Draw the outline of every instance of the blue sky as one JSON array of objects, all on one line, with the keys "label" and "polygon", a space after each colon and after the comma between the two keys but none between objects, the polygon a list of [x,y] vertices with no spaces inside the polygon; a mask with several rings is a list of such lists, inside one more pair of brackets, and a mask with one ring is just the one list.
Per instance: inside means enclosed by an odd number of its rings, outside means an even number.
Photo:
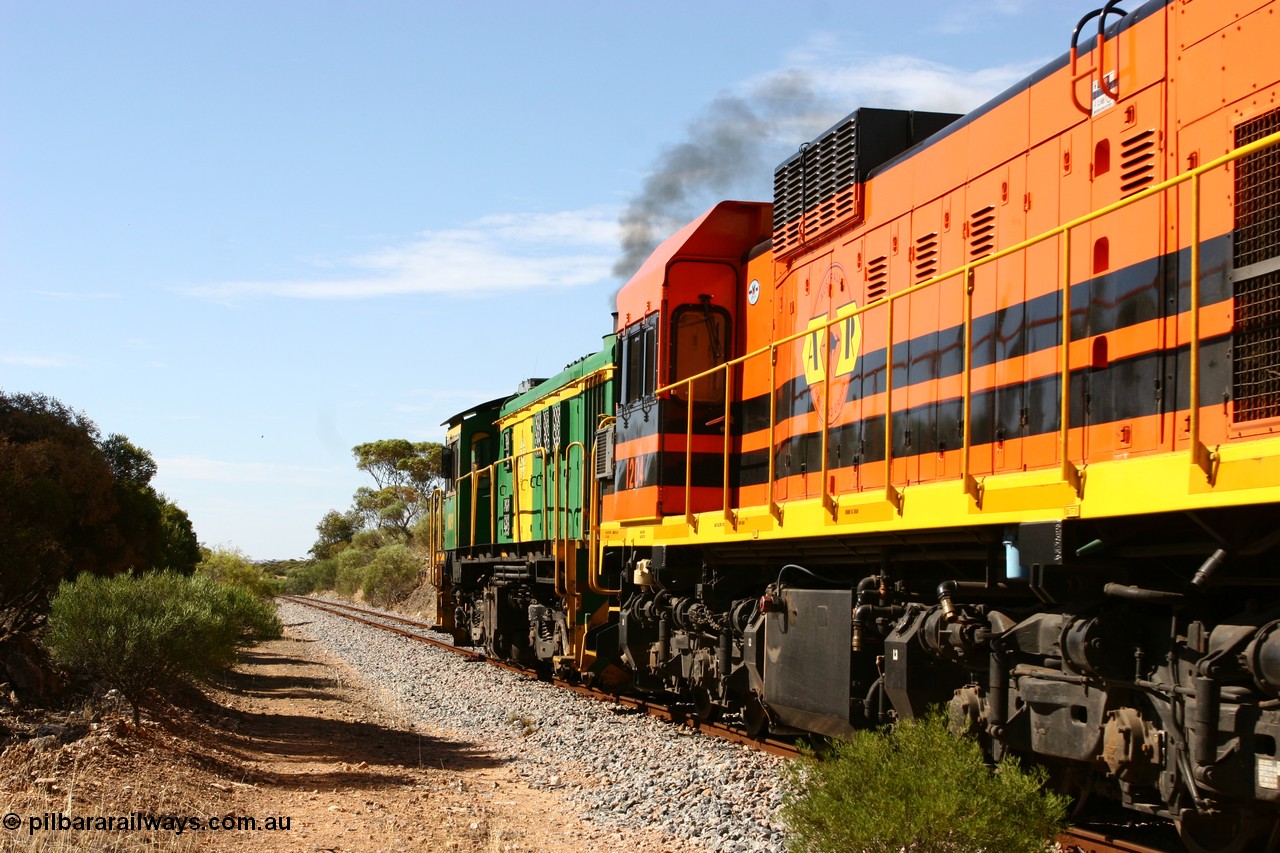
[{"label": "blue sky", "polygon": [[[365,477],[354,468],[351,446],[383,437],[441,441],[446,417],[595,350],[606,332],[621,254],[619,216],[637,200],[657,199],[655,176],[675,176],[683,194],[656,212],[655,235],[724,197],[769,199],[774,164],[859,105],[966,111],[1067,50],[1072,27],[1096,2],[1021,0],[760,3],[756,2],[367,2],[80,2],[0,0],[0,390],[50,394],[153,453],[160,468],[154,485],[189,513],[202,543],[238,547],[257,559],[304,557],[326,510],[345,509]],[[718,154],[726,133],[737,139],[736,160]],[[709,153],[710,166],[690,175],[688,158]]]}]

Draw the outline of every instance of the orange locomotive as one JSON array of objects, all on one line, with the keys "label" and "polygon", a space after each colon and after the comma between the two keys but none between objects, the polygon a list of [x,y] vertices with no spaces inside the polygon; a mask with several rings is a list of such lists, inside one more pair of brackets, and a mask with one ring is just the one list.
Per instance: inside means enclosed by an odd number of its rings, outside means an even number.
[{"label": "orange locomotive", "polygon": [[1280,809],[1280,572],[1280,147],[1280,3],[1269,0],[1155,0],[1126,15],[1113,0],[1079,22],[1068,54],[968,116],[859,109],[777,168],[774,205],[725,201],[665,242],[619,293],[617,418],[598,432],[596,471],[602,482],[599,564],[616,585],[618,654],[641,688],[689,692],[700,715],[741,712],[749,725],[838,733],[947,704],[955,720],[981,736],[995,757],[1013,751],[1046,763],[1063,788],[1175,820],[1191,850],[1238,850],[1272,836]]}]

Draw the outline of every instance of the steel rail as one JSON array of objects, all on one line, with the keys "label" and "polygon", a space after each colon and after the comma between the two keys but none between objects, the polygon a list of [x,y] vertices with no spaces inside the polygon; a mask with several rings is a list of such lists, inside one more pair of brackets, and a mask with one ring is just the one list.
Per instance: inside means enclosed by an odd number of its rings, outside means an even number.
[{"label": "steel rail", "polygon": [[[800,753],[793,743],[782,739],[753,737],[733,726],[718,722],[701,721],[682,707],[663,704],[643,697],[617,694],[553,678],[552,684],[583,696],[625,707],[719,739],[743,744],[763,752],[784,757],[794,757]],[[380,619],[416,627],[420,631],[434,631],[434,627],[423,622],[343,603],[282,594],[278,598],[355,621],[462,655],[470,659],[482,661],[529,678],[540,678],[536,672],[489,656],[484,653],[374,620]]]},{"label": "steel rail", "polygon": [[1060,848],[1068,853],[1169,853],[1168,848],[1156,848],[1119,838],[1107,833],[1081,828],[1073,827],[1059,835],[1057,840]]}]

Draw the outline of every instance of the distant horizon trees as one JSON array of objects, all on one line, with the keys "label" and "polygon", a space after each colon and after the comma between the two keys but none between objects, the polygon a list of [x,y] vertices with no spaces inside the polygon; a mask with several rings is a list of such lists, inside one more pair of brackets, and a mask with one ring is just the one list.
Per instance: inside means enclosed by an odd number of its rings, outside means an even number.
[{"label": "distant horizon trees", "polygon": [[328,511],[316,526],[318,536],[310,552],[315,561],[289,571],[285,586],[286,591],[300,593],[333,588],[349,596],[361,591],[373,603],[386,604],[402,598],[415,588],[425,560],[421,541],[432,492],[443,483],[441,464],[442,445],[437,442],[414,442],[404,439],[385,439],[357,445],[351,449],[358,469],[370,475],[375,487],[361,486],[355,491],[350,509]]}]

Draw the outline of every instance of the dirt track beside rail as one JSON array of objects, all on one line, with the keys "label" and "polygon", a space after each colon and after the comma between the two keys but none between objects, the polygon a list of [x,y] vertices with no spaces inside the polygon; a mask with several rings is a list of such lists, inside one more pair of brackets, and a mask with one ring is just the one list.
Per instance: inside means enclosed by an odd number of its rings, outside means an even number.
[{"label": "dirt track beside rail", "polygon": [[[642,830],[625,833],[600,829],[579,820],[554,792],[532,790],[519,782],[510,765],[488,753],[483,745],[449,740],[427,724],[411,725],[360,682],[359,676],[299,633],[288,628],[284,638],[246,652],[236,670],[219,686],[188,694],[182,708],[145,716],[140,730],[132,727],[124,710],[86,711],[41,738],[12,745],[0,754],[0,811],[18,815],[24,823],[18,831],[0,830],[0,850],[135,850],[380,851],[426,849],[464,853],[579,853],[584,848],[623,848],[639,853],[680,849]],[[252,818],[260,822],[257,830],[75,829],[30,828],[29,819],[123,818],[140,813],[159,817]],[[288,819],[288,829],[265,829],[269,818]]]}]

